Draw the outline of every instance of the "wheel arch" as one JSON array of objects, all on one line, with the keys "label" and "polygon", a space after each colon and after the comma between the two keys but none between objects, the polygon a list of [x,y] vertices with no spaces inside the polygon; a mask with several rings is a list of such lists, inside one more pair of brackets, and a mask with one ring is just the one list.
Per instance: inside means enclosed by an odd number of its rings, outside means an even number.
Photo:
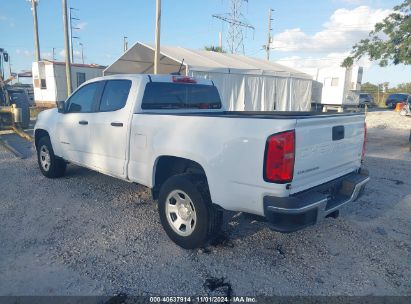
[{"label": "wheel arch", "polygon": [[180,174],[187,173],[199,174],[204,176],[207,185],[208,187],[208,182],[206,172],[203,166],[198,162],[188,158],[180,157],[169,155],[162,155],[158,156],[154,163],[153,170],[153,176],[152,178],[153,182],[152,193],[153,199],[157,199],[159,194],[160,189],[162,185],[169,177]]},{"label": "wheel arch", "polygon": [[41,138],[45,136],[49,137],[50,138],[49,132],[44,129],[36,129],[34,134],[35,142],[35,146],[37,150],[38,143],[40,139]]}]

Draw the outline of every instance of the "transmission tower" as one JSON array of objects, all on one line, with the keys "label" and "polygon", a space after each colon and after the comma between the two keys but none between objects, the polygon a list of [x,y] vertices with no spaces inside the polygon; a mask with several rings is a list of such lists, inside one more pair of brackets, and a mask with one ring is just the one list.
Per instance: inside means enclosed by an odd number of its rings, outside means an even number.
[{"label": "transmission tower", "polygon": [[248,2],[248,0],[230,0],[230,12],[225,14],[216,14],[212,15],[213,17],[221,20],[229,24],[229,28],[227,36],[227,43],[229,50],[231,54],[242,52],[244,55],[244,29],[250,29],[254,30],[254,27],[252,25],[248,24],[244,16],[241,11],[243,2]]}]

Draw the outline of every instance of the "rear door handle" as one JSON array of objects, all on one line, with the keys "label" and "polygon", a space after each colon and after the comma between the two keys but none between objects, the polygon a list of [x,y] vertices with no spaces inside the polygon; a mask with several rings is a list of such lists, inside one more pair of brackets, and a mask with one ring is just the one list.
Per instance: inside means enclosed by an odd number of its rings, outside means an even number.
[{"label": "rear door handle", "polygon": [[88,121],[85,121],[83,120],[78,122],[80,123],[78,124],[83,125],[88,125]]},{"label": "rear door handle", "polygon": [[123,123],[119,122],[111,122],[111,126],[118,127],[123,127]]}]

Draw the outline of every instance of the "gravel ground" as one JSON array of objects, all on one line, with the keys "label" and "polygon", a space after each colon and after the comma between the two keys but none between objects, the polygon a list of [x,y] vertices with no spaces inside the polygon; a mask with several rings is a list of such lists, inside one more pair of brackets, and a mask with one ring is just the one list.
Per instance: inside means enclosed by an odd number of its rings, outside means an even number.
[{"label": "gravel ground", "polygon": [[[159,222],[156,206],[146,188],[114,179],[70,164],[66,177],[54,180],[46,179],[40,174],[34,157],[24,160],[13,157],[0,146],[0,245],[0,295],[109,295],[120,293],[135,295],[225,295],[229,293],[236,295],[411,295],[411,193],[410,182],[411,153],[407,145],[409,131],[399,121],[399,115],[388,112],[373,112],[367,118],[369,128],[366,164],[372,178],[364,195],[354,204],[344,207],[338,219],[326,219],[317,225],[292,234],[283,234],[270,231],[265,224],[241,213],[226,213],[225,218],[225,233],[217,243],[201,250],[183,250],[172,243],[164,233]],[[221,279],[216,286],[212,286],[212,279]]]},{"label": "gravel ground", "polygon": [[394,129],[411,130],[411,116],[402,116],[397,112],[389,110],[375,110],[377,111],[367,113],[367,125],[369,128],[388,129]]}]

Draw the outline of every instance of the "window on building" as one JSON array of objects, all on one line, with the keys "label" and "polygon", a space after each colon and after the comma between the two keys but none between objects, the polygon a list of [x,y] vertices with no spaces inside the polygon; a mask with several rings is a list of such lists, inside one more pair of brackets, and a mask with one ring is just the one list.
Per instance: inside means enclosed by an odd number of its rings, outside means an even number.
[{"label": "window on building", "polygon": [[46,79],[41,79],[41,89],[47,89]]},{"label": "window on building", "polygon": [[99,110],[102,112],[115,111],[120,109],[124,107],[126,103],[129,93],[131,85],[131,80],[110,80],[106,82],[101,100]]},{"label": "window on building", "polygon": [[331,86],[338,86],[339,78],[332,78],[331,81]]},{"label": "window on building", "polygon": [[35,88],[39,88],[40,86],[40,79],[38,78],[34,78],[34,86]]},{"label": "window on building", "polygon": [[77,83],[77,87],[78,87],[83,83],[86,81],[85,73],[78,72],[76,73]]}]

